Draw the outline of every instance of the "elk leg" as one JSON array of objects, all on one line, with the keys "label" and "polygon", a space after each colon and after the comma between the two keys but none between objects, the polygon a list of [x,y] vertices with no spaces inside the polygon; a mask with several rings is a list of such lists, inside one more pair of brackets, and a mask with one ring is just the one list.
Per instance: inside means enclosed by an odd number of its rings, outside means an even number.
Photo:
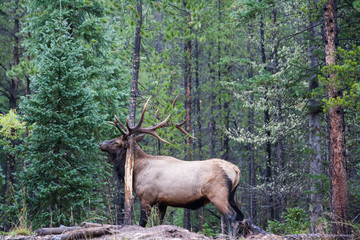
[{"label": "elk leg", "polygon": [[163,223],[163,220],[166,212],[167,206],[168,205],[161,204],[158,206],[159,210],[159,216],[161,224]]},{"label": "elk leg", "polygon": [[236,213],[236,220],[234,226],[235,224],[234,231],[235,229],[235,234],[242,234],[244,233],[240,232],[240,224],[244,219],[244,215],[240,209],[239,208],[234,199],[236,188],[230,193],[229,198],[229,203],[230,205]]},{"label": "elk leg", "polygon": [[234,214],[225,214],[225,218],[228,226],[228,233],[230,237],[235,237],[234,230],[236,223],[236,217],[237,215],[235,211],[233,209],[232,212]]},{"label": "elk leg", "polygon": [[228,225],[229,233],[230,236],[234,236],[233,228],[235,224],[235,221],[237,217],[237,213],[236,212],[230,205],[227,200],[228,199],[219,199],[215,198],[215,199],[210,200],[220,212],[224,215]]},{"label": "elk leg", "polygon": [[229,203],[230,205],[236,213],[237,215],[236,220],[241,222],[242,221],[244,220],[244,215],[237,205],[234,199],[234,195],[235,195],[236,188],[230,193],[229,198]]},{"label": "elk leg", "polygon": [[228,225],[229,233],[228,231],[229,236],[234,237],[234,233],[233,228],[235,225],[235,221],[237,218],[237,212],[234,210],[229,202],[229,198],[231,198],[231,194],[229,194],[229,189],[227,188],[221,188],[216,191],[217,192],[211,191],[207,196],[208,198],[223,215],[224,215]]},{"label": "elk leg", "polygon": [[141,203],[141,213],[139,225],[142,227],[145,227],[147,223],[149,215],[150,215],[151,210],[151,206],[148,204]]}]

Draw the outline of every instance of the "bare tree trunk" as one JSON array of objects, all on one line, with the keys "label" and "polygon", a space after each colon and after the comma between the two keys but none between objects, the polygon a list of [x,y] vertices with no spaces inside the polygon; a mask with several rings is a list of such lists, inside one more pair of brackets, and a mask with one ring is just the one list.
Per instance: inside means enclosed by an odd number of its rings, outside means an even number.
[{"label": "bare tree trunk", "polygon": [[[135,126],[136,103],[138,78],[139,74],[140,62],[140,54],[141,38],[142,16],[142,0],[138,0],[137,8],[138,16],[138,24],[136,28],[135,35],[134,47],[133,58],[133,68],[131,86],[130,96],[129,117],[129,126]],[[132,216],[133,194],[132,196],[133,188],[133,167],[135,158],[134,151],[134,136],[131,136],[130,142],[130,146],[127,151],[126,161],[125,166],[125,202],[124,206],[125,210],[124,223],[128,225],[132,223]]]},{"label": "bare tree trunk", "polygon": [[[14,63],[13,66],[15,67],[19,64],[20,60],[19,46],[20,44],[19,36],[18,36],[20,32],[20,21],[18,17],[14,17],[14,30],[13,35],[14,39],[13,52],[13,59]],[[13,77],[11,80],[9,105],[10,109],[16,109],[17,107],[18,93],[18,89],[20,81],[21,80],[17,77]],[[15,12],[17,11],[19,3],[19,0],[15,1],[16,7]]]},{"label": "bare tree trunk", "polygon": [[[223,104],[222,105],[220,101],[219,107],[221,110],[221,106],[223,110],[221,111],[224,115],[224,122],[222,123],[225,127],[225,129],[229,129],[230,120],[230,112],[229,107],[230,103],[229,102],[226,98],[226,94],[219,94],[218,96],[220,100],[224,100]],[[229,142],[230,138],[227,134],[223,134],[221,150],[223,153],[221,157],[222,159],[229,160],[229,151],[230,153],[229,147],[230,149]],[[217,74],[218,76],[218,82],[219,84],[222,80],[224,75],[226,78],[226,76],[229,72],[230,67],[226,66],[222,67],[221,64],[218,64]],[[217,1],[218,23],[218,29],[217,29],[220,34],[221,30],[222,32],[221,25],[223,23],[222,14],[222,2],[223,1],[219,0]],[[217,62],[220,63],[222,54],[221,49],[222,41],[221,43],[220,35],[218,35],[217,44],[217,58],[218,56]]]},{"label": "bare tree trunk", "polygon": [[[185,76],[184,80],[185,86],[186,100],[185,104],[186,112],[186,119],[187,119],[185,127],[187,132],[191,134],[191,79],[191,57],[192,49],[191,40],[190,40],[185,43]],[[190,230],[191,226],[190,221],[190,209],[184,209],[184,228]],[[186,159],[187,161],[191,161],[191,138],[187,138],[186,141]],[[188,22],[191,22],[191,15],[189,14],[187,15],[188,19]],[[186,6],[186,2],[183,2],[184,6]]]},{"label": "bare tree trunk", "polygon": [[[348,207],[349,203],[348,198],[348,191],[346,167],[346,155],[345,134],[344,109],[339,105],[330,106],[329,113],[330,155],[331,185],[332,190],[331,195],[332,210],[334,221],[333,230],[335,234],[348,234],[350,229],[347,223],[348,219]],[[324,5],[324,32],[325,54],[325,61],[327,66],[336,65],[337,36],[337,0],[328,0]],[[329,99],[336,99],[343,96],[341,90],[336,88],[336,85],[332,83],[337,81],[335,73],[329,73],[329,86],[328,95]]]},{"label": "bare tree trunk", "polygon": [[199,51],[198,46],[199,44],[196,40],[195,47],[195,54],[196,52],[195,59],[195,78],[196,98],[196,103],[195,103],[197,115],[197,129],[199,136],[197,140],[198,146],[198,159],[202,159],[202,148],[201,133],[202,129],[201,120],[201,90],[199,80]]},{"label": "bare tree trunk", "polygon": [[[268,196],[267,200],[269,215],[269,219],[272,220],[274,219],[273,196],[272,198],[271,188],[270,190],[269,187],[272,175],[271,166],[271,144],[269,139],[270,137],[270,131],[271,130],[267,129],[270,121],[270,115],[269,110],[267,107],[264,111],[264,115],[265,131],[267,140],[265,144],[265,182],[268,189]],[[264,28],[263,17],[261,14],[259,22],[260,32],[260,44],[261,62],[262,64],[266,64],[266,58],[264,42]],[[265,104],[268,105],[268,99],[266,95],[267,93],[267,89],[266,87],[265,98]],[[261,2],[261,0],[258,1]]]},{"label": "bare tree trunk", "polygon": [[[276,34],[277,34],[276,28],[277,18],[277,12],[276,8],[272,8],[272,20],[273,26],[272,41],[274,45],[273,51],[272,54],[273,70],[273,74],[274,74],[278,73],[279,69],[278,50],[277,42],[277,38]],[[285,165],[284,160],[284,146],[283,142],[284,142],[282,135],[280,135],[277,140],[277,145],[276,154],[278,161],[278,166],[279,174],[283,174]],[[278,94],[276,102],[277,108],[277,122],[279,123],[283,122],[282,111],[282,103],[281,98]],[[285,196],[281,194],[278,199],[280,206],[280,208],[276,215],[277,219],[280,214],[286,210],[286,201]],[[285,182],[283,179],[280,183],[284,186]],[[276,87],[279,91],[280,87],[281,86],[277,85]]]},{"label": "bare tree trunk", "polygon": [[[324,173],[324,169],[323,162],[321,156],[320,128],[320,114],[322,111],[320,104],[316,99],[310,99],[309,104],[309,146],[312,151],[310,158],[310,174],[313,176],[318,176]],[[316,231],[316,225],[318,221],[322,214],[323,209],[322,204],[322,194],[317,191],[322,188],[322,181],[315,178],[311,178],[311,185],[310,189],[311,193],[310,198],[310,203],[311,207],[310,210],[311,230],[314,234]],[[308,6],[309,10],[309,18],[310,40],[315,41],[318,34],[318,28],[316,22],[312,20],[311,12],[313,11],[312,8],[317,9],[317,0],[311,1],[309,0]],[[315,42],[309,46],[308,50],[308,54],[309,64],[310,69],[315,69],[318,65],[318,57],[314,54],[317,49]],[[309,78],[308,86],[309,84],[309,91],[310,93],[314,90],[319,86],[317,75],[316,73]]]},{"label": "bare tree trunk", "polygon": [[[196,120],[197,124],[197,135],[199,136],[197,139],[197,146],[198,150],[197,159],[202,159],[202,151],[201,130],[201,106],[200,102],[201,90],[199,80],[199,51],[199,44],[197,40],[195,40],[195,83],[196,93],[195,104],[197,116]],[[199,211],[200,223],[200,231],[203,231],[204,219],[204,207],[201,207]]]},{"label": "bare tree trunk", "polygon": [[[6,176],[6,195],[9,197],[6,199],[10,199],[12,189],[15,183],[15,179],[14,175],[16,170],[16,159],[14,154],[8,153],[7,157]],[[18,34],[20,33],[20,21],[18,17],[14,17],[14,23],[13,38],[14,42],[13,49],[13,67],[15,67],[19,64],[20,60],[20,56],[19,49],[20,42]],[[18,101],[18,91],[20,80],[18,77],[13,77],[10,82],[9,95],[9,109],[16,109],[18,106],[17,99]],[[14,12],[17,12],[19,4],[19,0],[16,0],[15,3],[16,7]],[[11,141],[12,148],[13,147],[18,144],[16,141],[12,140]],[[11,134],[14,135],[15,133],[14,129],[11,129]]]},{"label": "bare tree trunk", "polygon": [[215,121],[214,117],[215,99],[214,89],[215,81],[215,75],[214,77],[215,72],[213,66],[211,51],[209,51],[209,57],[208,64],[210,75],[210,100],[209,98],[210,104],[210,115],[209,124],[208,129],[209,127],[210,146],[209,153],[211,158],[214,158],[216,155],[215,151],[216,143],[216,135],[215,137],[216,132]]},{"label": "bare tree trunk", "polygon": [[[253,223],[256,224],[256,201],[254,192],[254,188],[256,184],[255,158],[255,145],[253,141],[249,144],[250,157],[249,172],[249,182],[250,186],[249,193],[249,216]],[[254,121],[255,123],[254,114],[254,106],[253,108],[254,100],[254,96],[251,92],[250,99],[250,104],[251,106],[249,110],[249,131],[253,136],[254,132],[254,126],[255,128]],[[250,61],[254,61],[254,58],[252,48],[253,35],[251,31],[253,27],[249,26],[249,34],[250,38],[248,41],[247,45],[248,51],[250,55]],[[254,74],[253,68],[250,64],[248,76],[250,79],[253,78]],[[250,85],[251,87],[251,82]]]},{"label": "bare tree trunk", "polygon": [[[185,107],[186,109],[186,119],[187,119],[185,127],[187,132],[191,133],[191,82],[191,40],[186,43],[185,49],[187,56],[186,55],[185,72],[185,81],[186,101]],[[191,160],[191,138],[187,138],[186,140],[187,146],[186,160]]]}]

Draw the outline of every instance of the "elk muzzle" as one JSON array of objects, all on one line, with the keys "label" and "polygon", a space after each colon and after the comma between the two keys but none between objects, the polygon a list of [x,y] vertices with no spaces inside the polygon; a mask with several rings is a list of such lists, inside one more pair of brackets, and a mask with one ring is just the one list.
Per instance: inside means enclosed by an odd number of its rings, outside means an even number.
[{"label": "elk muzzle", "polygon": [[107,151],[107,146],[106,142],[103,142],[99,144],[99,147],[101,151]]}]

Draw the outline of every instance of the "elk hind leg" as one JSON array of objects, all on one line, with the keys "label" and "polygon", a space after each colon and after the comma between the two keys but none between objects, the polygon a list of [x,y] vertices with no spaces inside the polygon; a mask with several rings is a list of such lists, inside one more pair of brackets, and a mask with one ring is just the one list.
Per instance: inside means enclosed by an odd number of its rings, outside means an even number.
[{"label": "elk hind leg", "polygon": [[228,200],[229,200],[229,202],[230,206],[234,209],[233,210],[237,213],[236,220],[240,222],[244,220],[244,215],[240,209],[239,208],[234,199],[236,188],[230,193]]},{"label": "elk hind leg", "polygon": [[166,213],[167,207],[167,205],[163,204],[159,204],[158,207],[159,213],[158,211],[160,223],[162,224],[163,222],[164,217]]},{"label": "elk hind leg", "polygon": [[229,198],[228,198],[230,206],[231,206],[236,213],[236,220],[234,226],[235,224],[235,231],[238,235],[238,233],[243,234],[243,229],[240,229],[240,227],[242,224],[244,219],[244,215],[240,209],[239,208],[234,199],[236,188],[229,194]]},{"label": "elk hind leg", "polygon": [[220,190],[219,193],[211,197],[209,197],[210,202],[212,202],[216,207],[224,216],[226,220],[228,227],[228,233],[231,237],[235,237],[233,229],[234,229],[236,220],[237,218],[237,212],[233,209],[228,200],[228,190],[225,195],[224,193],[222,194]]}]

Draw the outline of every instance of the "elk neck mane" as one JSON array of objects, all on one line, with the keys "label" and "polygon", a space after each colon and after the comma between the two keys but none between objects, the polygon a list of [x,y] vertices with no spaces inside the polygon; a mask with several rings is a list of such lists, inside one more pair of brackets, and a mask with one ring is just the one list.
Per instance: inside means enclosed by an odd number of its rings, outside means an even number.
[{"label": "elk neck mane", "polygon": [[[124,148],[118,153],[113,154],[111,157],[114,163],[114,168],[118,178],[121,181],[123,181],[125,173],[125,166],[127,149],[125,148]],[[135,161],[139,161],[151,155],[146,154],[141,148],[138,143],[135,143],[134,149],[135,153]]]}]

